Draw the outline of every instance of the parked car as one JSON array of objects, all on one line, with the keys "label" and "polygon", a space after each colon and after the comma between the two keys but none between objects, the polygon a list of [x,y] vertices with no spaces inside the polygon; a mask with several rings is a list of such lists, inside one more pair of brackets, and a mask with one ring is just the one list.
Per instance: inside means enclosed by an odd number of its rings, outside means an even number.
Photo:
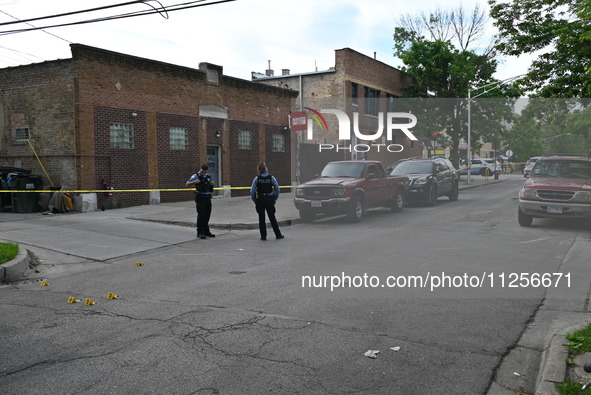
[{"label": "parked car", "polygon": [[526,163],[523,172],[524,177],[528,177],[532,169],[535,164],[540,158],[541,157],[531,157]]},{"label": "parked car", "polygon": [[[493,176],[497,170],[497,162],[493,159],[481,158],[473,158],[471,161],[471,165],[470,174],[472,175]],[[468,175],[468,168],[464,168],[459,171],[459,175]],[[494,163],[489,163],[488,161],[492,161]],[[499,162],[498,167],[501,167]]]},{"label": "parked car", "polygon": [[295,207],[299,210],[300,218],[306,222],[313,220],[318,213],[347,214],[352,221],[357,222],[361,220],[369,207],[390,207],[393,212],[399,212],[403,210],[408,177],[404,176],[388,176],[385,172],[381,161],[337,161],[328,163],[321,172],[320,177],[301,184],[297,186],[294,201]]},{"label": "parked car", "polygon": [[591,159],[582,157],[558,156],[542,157],[538,159],[532,169],[529,177],[525,182],[519,193],[518,223],[522,226],[531,226],[534,218],[580,218],[586,220],[588,225],[591,225]]},{"label": "parked car", "polygon": [[402,161],[405,161],[411,159],[421,159],[421,157],[409,157],[411,158],[406,158],[400,159],[395,162],[391,164],[387,167],[385,169],[386,174],[391,174],[392,171],[396,165]]},{"label": "parked car", "polygon": [[502,166],[500,162],[495,159],[491,158],[489,159],[484,159],[486,163],[490,164],[490,165],[494,166],[494,173],[496,174],[500,174],[502,171]]},{"label": "parked car", "polygon": [[449,160],[441,158],[432,158],[428,159],[410,159],[399,161],[394,167],[390,174],[393,176],[407,176],[409,179],[409,186],[407,192],[407,196],[409,200],[424,201],[433,206],[437,204],[438,197],[443,196],[448,196],[450,200],[454,201],[458,199],[459,193],[459,178],[457,172]]}]

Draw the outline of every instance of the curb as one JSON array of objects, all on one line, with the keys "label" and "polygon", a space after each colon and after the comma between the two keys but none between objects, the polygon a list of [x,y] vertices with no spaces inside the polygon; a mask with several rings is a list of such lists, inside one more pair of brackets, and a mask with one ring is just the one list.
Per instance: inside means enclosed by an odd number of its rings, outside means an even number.
[{"label": "curb", "polygon": [[494,184],[506,181],[508,180],[507,178],[503,178],[503,179],[499,178],[498,180],[493,180],[487,181],[484,183],[477,183],[473,182],[470,184],[466,184],[466,180],[460,180],[459,190],[460,188],[460,190],[476,188],[481,186]]},{"label": "curb", "polygon": [[[226,224],[220,223],[210,223],[208,227],[216,229],[234,230],[248,230],[259,229],[258,223],[230,223]],[[128,218],[131,219],[141,221],[158,223],[172,225],[190,227],[195,228],[195,221],[190,222],[184,221],[161,220],[155,219]],[[300,222],[300,220],[295,218],[290,219],[278,220],[279,226],[290,226],[296,224]],[[269,223],[267,223],[267,227],[271,227]]]},{"label": "curb", "polygon": [[17,280],[21,278],[23,273],[27,270],[29,266],[30,258],[27,250],[19,246],[19,251],[16,257],[12,260],[0,265],[0,282],[9,282]]},{"label": "curb", "polygon": [[559,395],[559,391],[556,389],[555,384],[564,382],[566,377],[568,350],[564,344],[568,340],[564,337],[569,333],[574,332],[589,324],[588,319],[581,323],[562,330],[553,335],[548,345],[542,353],[539,374],[536,383],[535,395]]}]

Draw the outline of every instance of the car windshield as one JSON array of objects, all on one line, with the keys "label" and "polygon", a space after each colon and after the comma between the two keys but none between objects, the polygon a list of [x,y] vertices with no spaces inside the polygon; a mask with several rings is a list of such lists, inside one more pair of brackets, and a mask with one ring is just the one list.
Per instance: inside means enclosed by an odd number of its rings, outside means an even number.
[{"label": "car windshield", "polygon": [[361,178],[364,167],[364,163],[346,162],[339,163],[330,163],[326,165],[321,174],[321,177],[342,177]]},{"label": "car windshield", "polygon": [[531,176],[548,177],[555,177],[576,178],[591,179],[591,161],[563,160],[541,160],[536,163]]},{"label": "car windshield", "polygon": [[417,162],[411,161],[407,161],[405,162],[401,162],[395,167],[391,173],[391,175],[397,175],[420,174],[430,174],[433,170],[433,166],[432,162],[426,161],[421,161]]}]

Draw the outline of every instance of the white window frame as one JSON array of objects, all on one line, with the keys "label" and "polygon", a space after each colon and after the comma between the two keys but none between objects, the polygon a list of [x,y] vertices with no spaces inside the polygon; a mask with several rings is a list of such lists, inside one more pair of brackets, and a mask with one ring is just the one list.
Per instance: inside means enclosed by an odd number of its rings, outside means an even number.
[{"label": "white window frame", "polygon": [[169,144],[170,150],[187,150],[188,146],[188,133],[187,129],[179,127],[170,127],[169,130]]},{"label": "white window frame", "polygon": [[122,149],[134,149],[134,125],[130,123],[110,123],[110,144],[111,148]]},{"label": "white window frame", "polygon": [[[26,141],[30,139],[30,131],[28,127],[22,127],[20,128],[16,128],[15,131],[15,140],[18,141]],[[20,136],[18,135],[22,133],[24,133],[24,136],[20,135]]]},{"label": "white window frame", "polygon": [[239,130],[238,133],[238,149],[243,150],[252,150],[252,132],[247,130]]},{"label": "white window frame", "polygon": [[281,134],[273,134],[272,137],[272,152],[285,152],[285,136]]}]

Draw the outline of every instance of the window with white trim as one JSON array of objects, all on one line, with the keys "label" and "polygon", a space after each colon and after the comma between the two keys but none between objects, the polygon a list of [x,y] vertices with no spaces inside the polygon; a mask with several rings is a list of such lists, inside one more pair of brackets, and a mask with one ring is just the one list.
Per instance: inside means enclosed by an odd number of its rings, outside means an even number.
[{"label": "window with white trim", "polygon": [[285,152],[285,136],[280,134],[273,134],[272,137],[272,152]]},{"label": "window with white trim", "polygon": [[16,128],[15,132],[15,136],[17,141],[22,141],[30,139],[30,137],[29,128]]},{"label": "window with white trim", "polygon": [[252,148],[252,135],[251,131],[240,130],[238,133],[238,149],[245,150],[251,150]]},{"label": "window with white trim", "polygon": [[186,128],[175,127],[169,128],[169,142],[171,150],[186,150],[188,146],[188,134]]},{"label": "window with white trim", "polygon": [[127,149],[134,149],[134,124],[114,123],[110,123],[110,144],[112,148]]}]

